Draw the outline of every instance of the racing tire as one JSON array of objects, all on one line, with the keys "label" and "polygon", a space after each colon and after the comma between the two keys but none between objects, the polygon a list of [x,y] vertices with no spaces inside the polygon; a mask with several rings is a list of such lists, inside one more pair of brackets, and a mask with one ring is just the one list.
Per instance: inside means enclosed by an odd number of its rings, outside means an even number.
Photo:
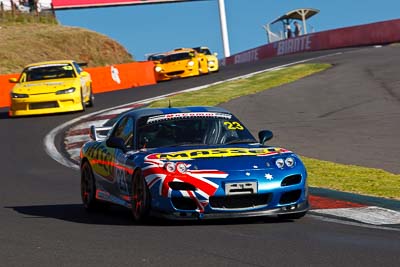
[{"label": "racing tire", "polygon": [[296,220],[301,218],[305,216],[306,214],[306,212],[300,212],[298,213],[283,214],[279,215],[278,216],[279,219],[290,220]]},{"label": "racing tire", "polygon": [[82,110],[80,111],[84,112],[86,110],[86,106],[85,99],[84,99],[82,90],[81,88],[81,92],[80,96],[81,100]]},{"label": "racing tire", "polygon": [[88,107],[93,107],[94,105],[94,95],[91,87],[90,86],[89,100],[86,105]]},{"label": "racing tire", "polygon": [[132,178],[131,189],[131,196],[132,214],[135,221],[141,223],[147,220],[150,212],[150,192],[147,185],[145,180],[140,171],[136,171]]},{"label": "racing tire", "polygon": [[86,210],[91,211],[99,208],[99,202],[96,198],[96,186],[94,177],[92,169],[88,161],[84,162],[81,168],[81,196],[84,207]]}]

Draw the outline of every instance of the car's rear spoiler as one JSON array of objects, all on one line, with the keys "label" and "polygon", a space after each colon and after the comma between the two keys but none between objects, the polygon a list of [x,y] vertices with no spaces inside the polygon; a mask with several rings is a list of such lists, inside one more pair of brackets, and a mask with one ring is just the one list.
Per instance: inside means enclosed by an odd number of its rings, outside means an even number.
[{"label": "car's rear spoiler", "polygon": [[81,62],[77,64],[81,67],[87,67],[88,65],[88,63],[86,62]]},{"label": "car's rear spoiler", "polygon": [[113,127],[96,127],[93,125],[91,125],[89,135],[92,140],[96,141],[105,139],[107,137],[108,131]]}]

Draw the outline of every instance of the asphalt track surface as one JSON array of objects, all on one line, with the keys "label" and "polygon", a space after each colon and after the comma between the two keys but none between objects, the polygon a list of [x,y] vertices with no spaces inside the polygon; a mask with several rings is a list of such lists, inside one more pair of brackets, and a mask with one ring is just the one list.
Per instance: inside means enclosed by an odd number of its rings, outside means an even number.
[{"label": "asphalt track surface", "polygon": [[[43,149],[43,139],[50,130],[65,122],[84,114],[78,113],[50,116],[8,119],[6,109],[0,109],[1,162],[0,191],[0,266],[7,266],[249,266],[399,266],[398,253],[400,246],[400,233],[397,228],[368,226],[349,221],[340,221],[331,218],[309,215],[298,221],[277,221],[273,219],[250,219],[196,222],[172,222],[155,220],[146,225],[134,225],[128,210],[112,206],[108,211],[88,214],[82,208],[79,192],[79,172],[63,166],[49,157]],[[222,105],[237,114],[253,132],[266,128],[273,130],[276,135],[272,142],[294,150],[302,155],[340,162],[382,168],[399,174],[400,99],[398,67],[400,63],[400,47],[390,46],[381,48],[368,48],[344,50],[339,54],[314,60],[320,62],[334,63],[334,67],[327,71],[299,81],[255,95],[242,98]],[[285,57],[223,68],[219,73],[198,78],[179,80],[141,88],[97,95],[95,106],[90,112],[235,76],[307,58],[331,54],[336,51],[326,51]],[[55,140],[61,144],[62,135]]]}]

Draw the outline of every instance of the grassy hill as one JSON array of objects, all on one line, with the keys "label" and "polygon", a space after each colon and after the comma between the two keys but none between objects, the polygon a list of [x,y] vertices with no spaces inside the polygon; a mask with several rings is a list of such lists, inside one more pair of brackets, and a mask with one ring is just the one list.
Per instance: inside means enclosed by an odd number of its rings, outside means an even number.
[{"label": "grassy hill", "polygon": [[135,60],[133,58],[124,47],[114,40],[104,35],[82,28],[61,26],[55,20],[51,23],[46,22],[23,20],[19,17],[13,20],[4,20],[4,16],[0,21],[0,74],[19,73],[26,64],[41,61],[60,59],[72,59],[81,62],[87,62],[89,67],[103,66],[131,62]]}]

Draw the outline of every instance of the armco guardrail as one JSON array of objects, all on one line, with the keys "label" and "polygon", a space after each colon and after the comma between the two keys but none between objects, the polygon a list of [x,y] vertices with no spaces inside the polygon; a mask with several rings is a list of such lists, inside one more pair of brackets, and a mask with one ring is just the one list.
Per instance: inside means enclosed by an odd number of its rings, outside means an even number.
[{"label": "armco guardrail", "polygon": [[[141,86],[155,84],[156,82],[154,72],[154,63],[150,61],[144,62],[137,62],[121,64],[117,64],[105,67],[85,68],[91,75],[93,81],[92,86],[94,94],[99,93],[136,87]],[[19,77],[19,74],[9,74],[0,76],[0,107],[8,107],[10,103],[10,91],[14,85],[7,80],[13,77]]]},{"label": "armco guardrail", "polygon": [[85,69],[91,74],[93,83],[92,85],[94,93],[98,93],[124,89],[137,87],[147,85],[156,84],[156,81],[154,71],[154,63],[151,61],[146,61],[144,62],[139,62],[120,64],[105,67],[87,68]]},{"label": "armco guardrail", "polygon": [[10,102],[10,92],[14,84],[8,82],[10,81],[7,81],[11,78],[16,77],[14,78],[19,77],[19,74],[9,74],[5,75],[1,75],[0,78],[0,108],[9,106]]},{"label": "armco guardrail", "polygon": [[304,52],[349,47],[392,43],[400,41],[400,19],[380,22],[331,30],[309,34],[272,43],[242,52],[221,60],[221,65],[225,65],[245,63],[278,56]]}]

